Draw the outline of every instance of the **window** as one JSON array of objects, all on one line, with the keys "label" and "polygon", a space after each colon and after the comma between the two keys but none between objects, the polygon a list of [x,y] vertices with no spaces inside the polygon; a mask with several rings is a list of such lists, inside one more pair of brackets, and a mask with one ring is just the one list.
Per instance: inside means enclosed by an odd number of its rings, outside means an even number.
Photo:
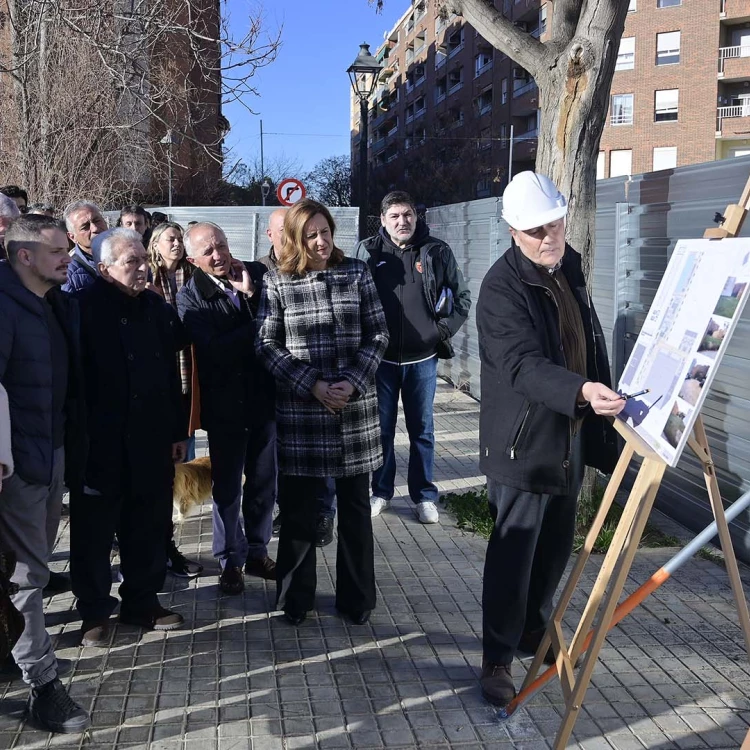
[{"label": "window", "polygon": [[658,33],[657,38],[656,65],[661,65],[676,64],[680,62],[680,31]]},{"label": "window", "polygon": [[508,127],[506,123],[501,123],[499,127],[498,133],[499,137],[503,143],[502,144],[504,148],[507,148],[508,144],[504,142],[508,139]]},{"label": "window", "polygon": [[653,150],[653,171],[656,171],[664,169],[671,169],[677,166],[677,147],[655,147]]},{"label": "window", "polygon": [[617,71],[634,69],[635,45],[635,37],[621,38],[615,69]]},{"label": "window", "polygon": [[610,121],[611,125],[633,125],[633,94],[618,94],[611,97],[611,116]]},{"label": "window", "polygon": [[657,8],[664,8],[669,7],[678,6],[682,4],[682,0],[657,0]]},{"label": "window", "polygon": [[415,117],[421,115],[425,110],[425,97],[421,96],[416,99],[414,106],[415,106]]},{"label": "window", "polygon": [[481,129],[479,134],[479,138],[476,145],[478,150],[485,150],[491,148],[492,144],[491,128],[489,126]]},{"label": "window", "polygon": [[492,66],[492,53],[487,51],[480,51],[475,57],[475,77],[478,77]]},{"label": "window", "polygon": [[446,76],[442,76],[442,77],[438,79],[436,83],[435,94],[435,101],[439,102],[446,98],[447,90],[447,81]]},{"label": "window", "polygon": [[492,110],[492,88],[490,87],[475,98],[474,103],[476,111],[479,116],[486,114]]},{"label": "window", "polygon": [[540,7],[539,11],[538,20],[538,27],[540,36],[545,34],[547,26],[547,6],[545,2]]},{"label": "window", "polygon": [[501,82],[501,104],[506,104],[508,100],[508,78],[503,78]]},{"label": "window", "polygon": [[437,69],[443,65],[447,59],[448,56],[446,51],[438,47],[435,53],[435,68]]},{"label": "window", "polygon": [[668,90],[655,90],[655,109],[654,122],[675,121],[678,119],[678,109],[679,89],[670,89]]},{"label": "window", "polygon": [[462,86],[463,80],[463,69],[460,67],[452,70],[448,73],[448,82],[449,94],[457,90]]},{"label": "window", "polygon": [[597,159],[596,176],[596,180],[605,178],[605,151],[599,151]]},{"label": "window", "polygon": [[612,150],[610,153],[610,177],[625,176],[630,176],[632,169],[632,150],[629,149],[625,150]]}]

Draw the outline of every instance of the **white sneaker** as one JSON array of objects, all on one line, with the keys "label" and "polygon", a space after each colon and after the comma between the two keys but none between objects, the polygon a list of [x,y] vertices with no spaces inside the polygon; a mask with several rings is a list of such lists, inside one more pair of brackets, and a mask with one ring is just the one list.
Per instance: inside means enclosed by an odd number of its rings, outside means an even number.
[{"label": "white sneaker", "polygon": [[439,514],[436,506],[434,502],[424,501],[426,502],[421,502],[416,505],[416,513],[420,522],[424,524],[433,524],[439,522]]},{"label": "white sneaker", "polygon": [[372,518],[379,516],[383,510],[387,508],[389,504],[389,501],[381,497],[376,496],[372,495],[370,499],[371,515]]}]

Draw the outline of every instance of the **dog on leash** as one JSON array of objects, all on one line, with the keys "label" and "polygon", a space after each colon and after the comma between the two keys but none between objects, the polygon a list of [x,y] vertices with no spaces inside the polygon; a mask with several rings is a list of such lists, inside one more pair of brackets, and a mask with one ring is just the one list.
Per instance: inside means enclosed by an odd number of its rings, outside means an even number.
[{"label": "dog on leash", "polygon": [[173,506],[176,512],[178,522],[182,522],[193,510],[199,508],[212,498],[211,462],[209,456],[198,458],[186,463],[175,464],[175,473],[173,489]]}]

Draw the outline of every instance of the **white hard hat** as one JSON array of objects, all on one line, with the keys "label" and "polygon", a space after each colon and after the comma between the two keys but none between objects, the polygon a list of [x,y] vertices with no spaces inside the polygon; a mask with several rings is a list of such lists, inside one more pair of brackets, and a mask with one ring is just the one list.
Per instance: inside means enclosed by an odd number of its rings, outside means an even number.
[{"label": "white hard hat", "polygon": [[508,185],[503,194],[502,218],[514,229],[523,231],[542,226],[563,217],[567,214],[567,201],[550,179],[543,175],[530,171],[524,171],[517,174]]}]

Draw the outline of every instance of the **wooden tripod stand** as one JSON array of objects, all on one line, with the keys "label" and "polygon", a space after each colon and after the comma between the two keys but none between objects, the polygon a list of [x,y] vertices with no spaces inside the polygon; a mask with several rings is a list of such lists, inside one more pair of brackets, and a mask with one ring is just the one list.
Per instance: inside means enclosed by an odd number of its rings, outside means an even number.
[{"label": "wooden tripod stand", "polygon": [[[667,465],[645,442],[632,427],[619,420],[615,420],[615,427],[625,440],[625,446],[607,487],[599,510],[556,607],[547,630],[521,688],[522,692],[533,683],[542,666],[545,653],[551,644],[556,655],[556,665],[565,701],[565,713],[554,744],[555,750],[562,750],[566,745],[579,714],[599,654],[610,626]],[[716,476],[715,468],[702,419],[699,413],[687,444],[700,461],[744,638],[746,650],[750,655],[750,617]],[[615,533],[571,642],[567,645],[562,628],[562,622],[602,526],[632,460],[637,454],[642,461]],[[716,239],[733,236],[739,232],[750,205],[750,179],[747,180],[739,205],[728,205],[722,227],[707,229],[703,237]],[[573,666],[586,648],[586,654],[578,674],[574,675]]]}]

